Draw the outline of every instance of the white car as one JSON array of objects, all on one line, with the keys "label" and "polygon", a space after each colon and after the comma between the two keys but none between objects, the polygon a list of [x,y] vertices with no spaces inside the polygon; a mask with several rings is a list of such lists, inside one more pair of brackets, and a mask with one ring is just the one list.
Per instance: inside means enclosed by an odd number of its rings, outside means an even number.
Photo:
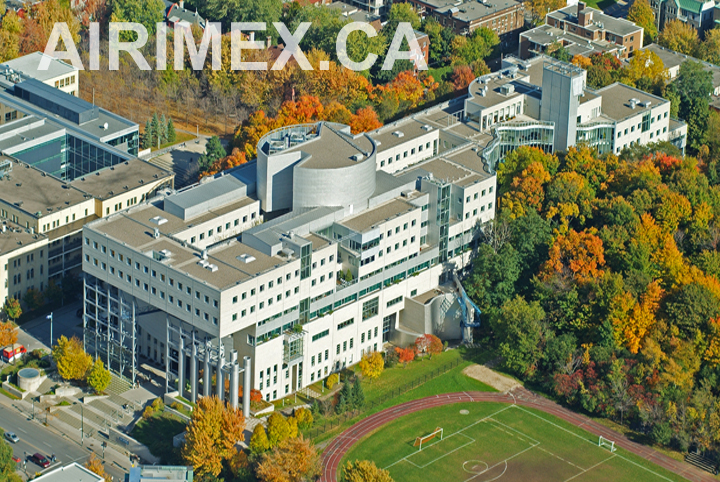
[{"label": "white car", "polygon": [[4,437],[5,435],[5,439],[12,443],[16,443],[19,442],[20,439],[19,438],[15,433],[11,432],[5,432]]}]

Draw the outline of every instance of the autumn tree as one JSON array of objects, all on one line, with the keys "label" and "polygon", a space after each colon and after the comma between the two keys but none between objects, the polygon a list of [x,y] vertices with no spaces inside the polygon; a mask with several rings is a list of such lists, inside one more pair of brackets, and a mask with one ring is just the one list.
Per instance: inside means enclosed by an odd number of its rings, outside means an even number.
[{"label": "autumn tree", "polygon": [[633,22],[644,29],[644,44],[646,45],[655,41],[658,33],[655,21],[655,17],[651,6],[648,0],[635,0],[628,11],[627,19]]},{"label": "autumn tree", "polygon": [[223,158],[216,160],[213,164],[209,166],[208,170],[200,173],[199,175],[200,179],[207,176],[212,176],[220,172],[234,168],[247,162],[246,154],[236,147],[233,149],[231,154]]},{"label": "autumn tree", "polygon": [[68,340],[63,334],[57,341],[57,345],[53,346],[52,353],[53,358],[57,366],[58,372],[63,379],[70,380],[84,380],[93,364],[91,356],[84,351],[82,341],[75,336]]},{"label": "autumn tree", "polygon": [[705,30],[704,36],[704,40],[698,50],[700,54],[700,58],[716,65],[720,65],[720,30],[713,29]]},{"label": "autumn tree", "polygon": [[453,68],[452,77],[453,84],[456,90],[462,90],[466,89],[475,78],[474,74],[468,65],[458,65]]},{"label": "autumn tree", "polygon": [[590,231],[577,232],[571,229],[566,235],[560,235],[556,238],[549,251],[549,258],[542,270],[546,279],[555,275],[566,276],[573,276],[576,280],[581,282],[588,281],[599,276],[605,263],[603,244],[599,237]]},{"label": "autumn tree", "polygon": [[270,448],[270,443],[268,439],[266,431],[262,424],[258,423],[253,431],[250,441],[249,446],[250,449],[253,454],[258,454],[262,453],[266,451]]},{"label": "autumn tree", "polygon": [[658,37],[658,44],[669,49],[691,56],[694,56],[695,51],[699,44],[699,39],[696,31],[691,25],[680,20],[669,20],[665,25]]},{"label": "autumn tree", "polygon": [[87,383],[99,394],[104,392],[111,383],[111,374],[104,366],[102,359],[98,358],[94,363],[87,377]]},{"label": "autumn tree", "polygon": [[17,326],[11,320],[6,322],[0,322],[0,347],[4,347],[8,346],[13,345],[17,342],[18,337],[18,333]]},{"label": "autumn tree", "polygon": [[292,431],[288,419],[278,412],[273,412],[269,417],[267,423],[267,433],[270,447],[275,447],[281,443],[291,437]]},{"label": "autumn tree", "polygon": [[14,322],[22,315],[22,309],[20,303],[18,299],[12,297],[8,297],[5,301],[3,308],[3,313]]},{"label": "autumn tree", "polygon": [[414,360],[416,356],[415,348],[416,347],[412,346],[407,348],[396,347],[395,350],[398,355],[398,361],[406,367],[408,363]]},{"label": "autumn tree", "polygon": [[321,473],[320,457],[310,440],[300,437],[288,439],[282,442],[270,452],[264,454],[256,470],[257,478],[263,482],[302,482],[316,479]]},{"label": "autumn tree", "polygon": [[216,396],[200,398],[190,420],[181,454],[185,463],[194,467],[195,473],[201,476],[207,474],[218,476],[222,470],[223,462],[232,458],[236,454],[235,446],[238,441],[243,440],[243,433],[245,426],[245,420],[240,410],[222,401]]},{"label": "autumn tree", "polygon": [[28,289],[23,297],[23,301],[28,308],[29,311],[33,311],[41,307],[44,303],[44,297],[40,291],[34,288]]},{"label": "autumn tree", "polygon": [[362,358],[359,363],[360,368],[363,375],[371,380],[377,379],[382,373],[384,369],[384,360],[381,353],[377,351],[373,351],[365,354]]},{"label": "autumn tree", "polygon": [[630,294],[624,293],[615,298],[612,320],[617,344],[625,347],[632,353],[637,353],[642,342],[656,320],[655,316],[663,292],[658,282],[655,281],[649,284],[646,291],[639,302],[635,302]]},{"label": "autumn tree", "polygon": [[104,462],[96,457],[96,456],[93,452],[90,457],[83,466],[95,474],[103,478],[107,482],[111,482],[112,478],[105,470]]},{"label": "autumn tree", "polygon": [[533,26],[543,25],[546,15],[550,12],[557,10],[566,6],[566,3],[561,0],[530,0],[525,3],[526,8],[530,11]]},{"label": "autumn tree", "polygon": [[[628,85],[636,87],[646,91],[659,94],[664,91],[665,85],[669,79],[668,74],[663,62],[656,53],[648,49],[638,50],[630,60],[628,65],[623,71],[622,81]],[[648,2],[647,0],[636,0],[636,5],[638,1]]]},{"label": "autumn tree", "polygon": [[379,120],[377,114],[373,108],[368,106],[364,108],[359,109],[356,114],[351,115],[349,126],[350,125],[353,134],[371,131],[377,129],[383,125]]},{"label": "autumn tree", "polygon": [[348,461],[343,469],[343,474],[345,482],[394,482],[388,471],[377,467],[374,462],[365,460],[360,461],[356,460],[354,464],[352,462]]},{"label": "autumn tree", "polygon": [[17,472],[18,465],[13,458],[13,449],[8,441],[2,440],[0,443],[0,480],[8,482],[22,482],[23,480]]},{"label": "autumn tree", "polygon": [[498,35],[492,30],[485,27],[481,27],[474,30],[471,35],[467,36],[459,35],[454,38],[451,44],[451,61],[452,65],[468,65],[478,60],[483,60],[489,56],[500,42]]}]

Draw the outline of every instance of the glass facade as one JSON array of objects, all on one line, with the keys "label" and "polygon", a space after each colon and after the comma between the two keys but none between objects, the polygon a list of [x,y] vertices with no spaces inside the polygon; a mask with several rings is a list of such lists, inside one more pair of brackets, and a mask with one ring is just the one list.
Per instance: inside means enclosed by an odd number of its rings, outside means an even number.
[{"label": "glass facade", "polygon": [[535,122],[511,122],[505,123],[495,126],[492,130],[494,138],[486,147],[482,153],[482,157],[486,166],[490,172],[495,172],[497,164],[510,152],[521,146],[530,146],[539,148],[546,152],[554,152],[554,123],[541,121]]},{"label": "glass facade", "polygon": [[60,138],[42,143],[14,154],[15,157],[52,175],[64,180],[71,180],[72,178],[67,175],[68,168],[67,143],[68,136],[61,136]]},{"label": "glass facade", "polygon": [[139,131],[134,131],[134,132],[120,136],[118,138],[107,141],[107,145],[108,144],[117,148],[121,150],[126,151],[130,154],[134,156],[138,156],[139,148]]},{"label": "glass facade", "polygon": [[438,186],[437,209],[437,216],[436,221],[439,228],[439,252],[441,262],[446,261],[448,257],[449,229],[450,195],[450,184],[443,186]]},{"label": "glass facade", "polygon": [[614,148],[615,128],[614,123],[602,122],[594,122],[577,126],[576,137],[576,145],[591,147],[595,148],[600,155],[613,152]]}]

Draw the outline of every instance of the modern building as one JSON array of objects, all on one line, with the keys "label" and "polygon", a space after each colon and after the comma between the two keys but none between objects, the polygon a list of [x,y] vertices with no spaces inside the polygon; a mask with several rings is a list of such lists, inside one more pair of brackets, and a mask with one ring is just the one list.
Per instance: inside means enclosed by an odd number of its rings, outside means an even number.
[{"label": "modern building", "polygon": [[715,16],[716,4],[714,1],[688,0],[651,0],[650,4],[654,12],[656,24],[659,32],[663,29],[666,23],[672,20],[678,20],[687,24],[694,28],[702,35],[705,30],[714,28],[715,24]]},{"label": "modern building", "polygon": [[625,19],[613,17],[605,14],[600,10],[587,7],[584,1],[546,14],[546,24],[520,34],[519,58],[524,59],[547,52],[550,46],[560,45],[568,49],[571,55],[580,54],[586,56],[596,52],[602,53],[609,52],[616,54],[619,58],[626,58],[633,52],[641,48],[643,44],[643,28]]},{"label": "modern building", "polygon": [[453,30],[458,34],[468,35],[478,28],[485,27],[496,32],[504,44],[511,44],[517,42],[519,33],[524,25],[524,4],[515,0],[478,1],[474,0],[463,1],[449,0],[405,0],[412,4],[421,16],[435,18],[440,24]]},{"label": "modern building", "polygon": [[173,186],[174,175],[137,158],[99,171],[70,182],[66,182],[22,161],[5,156],[0,156],[0,221],[2,225],[0,239],[0,305],[9,297],[21,299],[28,289],[44,290],[50,280],[58,282],[68,274],[81,274],[81,231],[84,224],[142,202],[151,197],[158,191]]},{"label": "modern building", "polygon": [[164,0],[165,8],[165,20],[169,26],[174,29],[178,27],[189,28],[196,26],[203,30],[206,28],[206,20],[199,15],[196,8],[194,11],[185,9],[183,0],[176,2],[168,0]]},{"label": "modern building", "polygon": [[[63,91],[76,97],[79,96],[79,72],[74,66],[54,57],[48,56],[41,52],[35,52],[30,54],[16,58],[0,64],[0,69],[5,77],[12,76],[14,73],[27,78],[32,78]],[[50,62],[49,66],[47,70],[39,70],[40,61],[44,58],[48,58]]]},{"label": "modern building", "polygon": [[[362,5],[358,5],[359,2],[351,3],[350,0],[348,2],[336,1],[329,4],[325,7],[332,10],[338,11],[342,17],[348,20],[356,22],[363,22],[370,23],[377,32],[381,29],[381,17],[379,13],[373,13],[366,8],[362,8]],[[382,5],[376,9],[371,10],[383,11]]]},{"label": "modern building", "polygon": [[125,482],[156,482],[160,481],[167,482],[193,482],[193,468],[186,466],[168,466],[146,465],[132,467],[125,478]]},{"label": "modern building", "polygon": [[74,462],[64,466],[53,469],[33,479],[34,481],[41,482],[104,482],[104,479],[76,462]]}]

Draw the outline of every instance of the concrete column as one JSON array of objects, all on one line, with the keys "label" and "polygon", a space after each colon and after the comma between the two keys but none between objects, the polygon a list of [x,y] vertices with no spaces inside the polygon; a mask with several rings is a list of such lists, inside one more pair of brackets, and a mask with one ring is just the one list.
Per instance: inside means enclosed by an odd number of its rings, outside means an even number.
[{"label": "concrete column", "polygon": [[184,396],[184,364],[185,360],[184,347],[184,340],[182,336],[182,328],[179,333],[180,334],[179,338],[178,361],[178,391],[180,396]]},{"label": "concrete column", "polygon": [[210,352],[209,345],[206,344],[205,347],[204,374],[203,396],[209,396],[211,388],[211,375]]},{"label": "concrete column", "polygon": [[224,362],[223,358],[220,352],[219,354],[216,366],[216,394],[219,399],[222,400],[224,399],[224,394],[223,371],[223,366]]},{"label": "concrete column", "polygon": [[190,401],[194,403],[196,402],[197,396],[198,371],[197,368],[197,346],[193,343],[191,351],[190,377],[191,387]]},{"label": "concrete column", "polygon": [[230,402],[233,408],[238,408],[238,394],[239,372],[239,367],[237,359],[237,351],[233,350],[231,353],[231,362],[230,385]]},{"label": "concrete column", "polygon": [[251,378],[251,359],[248,355],[244,357],[243,378],[243,414],[246,419],[250,416],[250,402]]}]

